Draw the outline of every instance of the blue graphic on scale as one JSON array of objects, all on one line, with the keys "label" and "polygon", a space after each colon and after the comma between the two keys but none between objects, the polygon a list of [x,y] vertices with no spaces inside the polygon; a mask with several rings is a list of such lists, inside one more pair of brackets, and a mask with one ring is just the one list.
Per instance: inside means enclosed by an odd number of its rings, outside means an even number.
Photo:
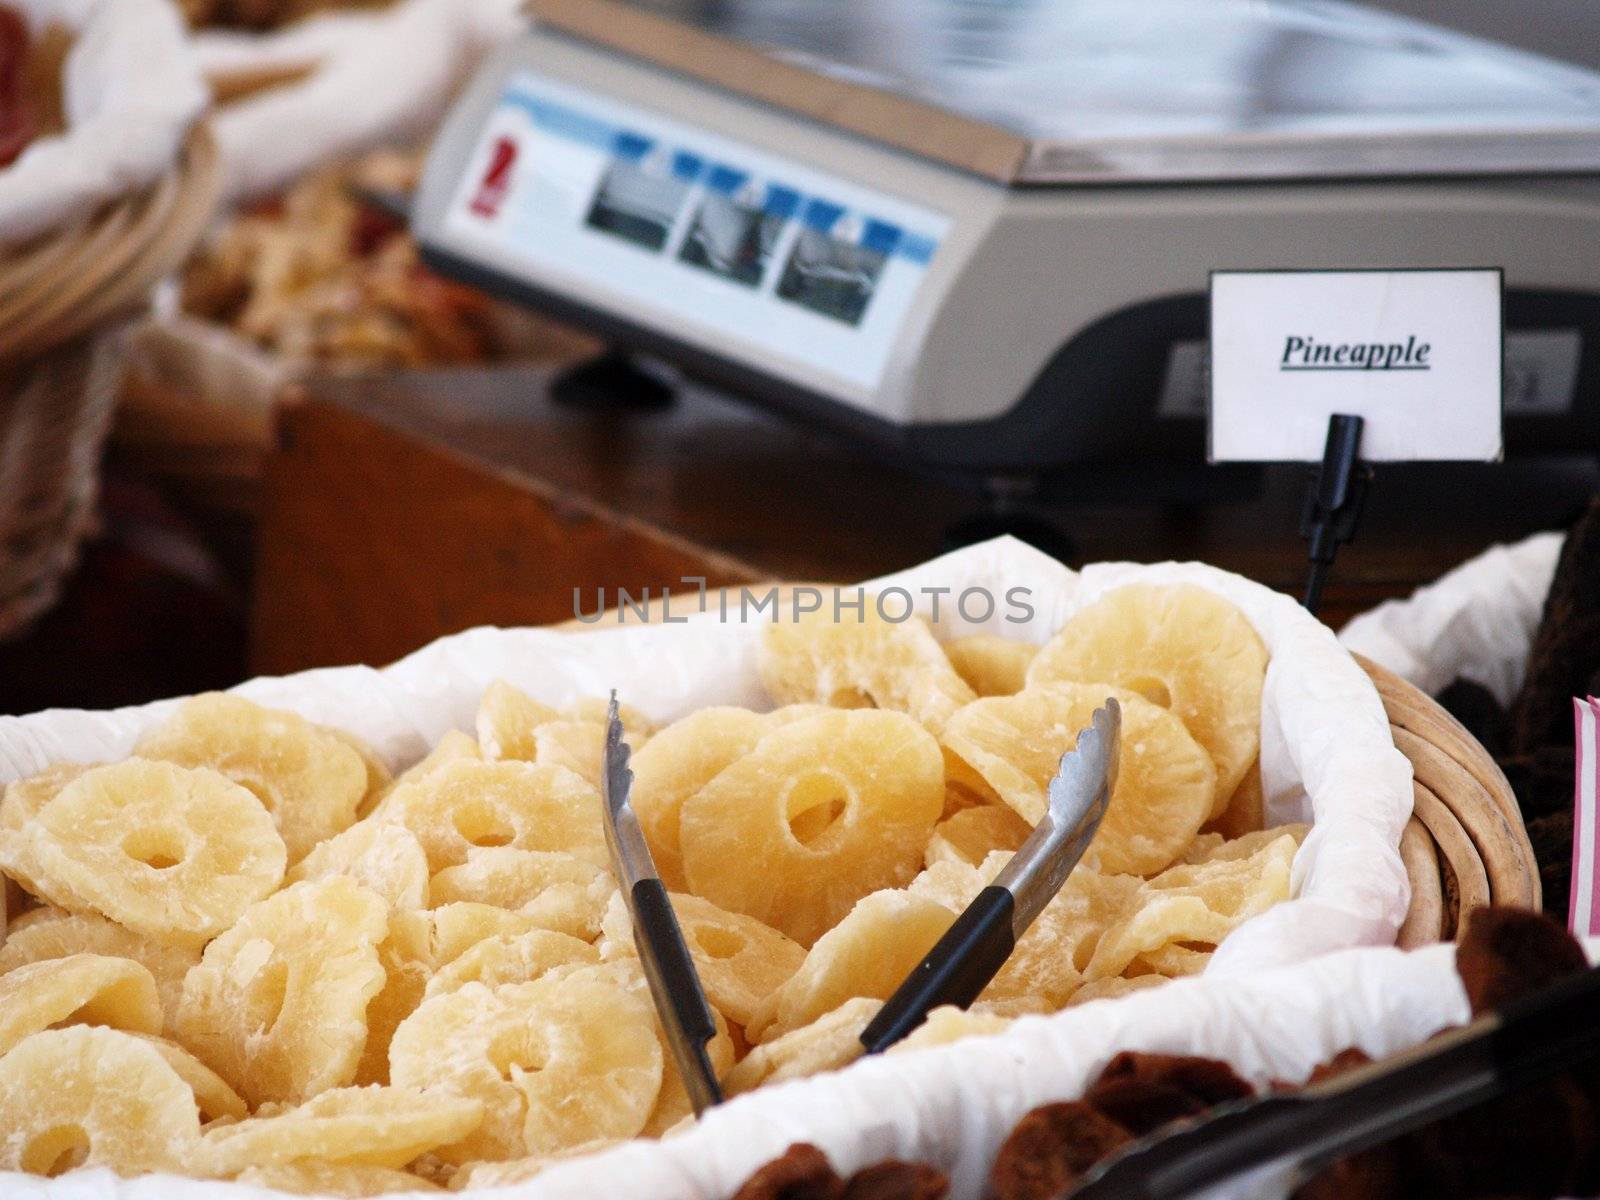
[{"label": "blue graphic on scale", "polygon": [[861,322],[887,263],[895,258],[925,268],[938,250],[938,240],[776,180],[761,178],[749,170],[614,124],[556,101],[512,87],[502,103],[524,111],[541,131],[601,151],[609,160],[583,220],[587,226],[653,253],[665,252],[687,204],[697,205],[675,252],[677,260],[748,288],[758,289],[780,251],[787,247],[772,293],[786,301],[854,327]]}]

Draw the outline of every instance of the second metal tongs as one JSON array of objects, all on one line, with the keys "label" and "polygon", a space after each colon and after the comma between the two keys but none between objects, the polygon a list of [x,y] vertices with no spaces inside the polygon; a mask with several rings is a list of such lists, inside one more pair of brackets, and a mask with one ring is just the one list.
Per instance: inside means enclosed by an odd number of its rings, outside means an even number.
[{"label": "second metal tongs", "polygon": [[1075,748],[1063,755],[1047,792],[1047,809],[1032,833],[991,884],[982,890],[863,1031],[860,1039],[870,1054],[886,1049],[918,1027],[933,1008],[943,1005],[969,1006],[1006,963],[1018,941],[1061,888],[1100,828],[1117,778],[1120,742],[1120,705],[1109,697],[1078,737]]}]

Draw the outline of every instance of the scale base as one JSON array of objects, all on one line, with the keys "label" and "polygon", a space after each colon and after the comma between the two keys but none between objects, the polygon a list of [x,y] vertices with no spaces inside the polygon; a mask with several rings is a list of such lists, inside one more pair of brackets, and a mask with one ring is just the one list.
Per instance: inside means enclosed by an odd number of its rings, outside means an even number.
[{"label": "scale base", "polygon": [[627,354],[612,350],[569,368],[551,382],[550,391],[551,399],[562,406],[585,411],[617,411],[658,412],[670,408],[678,395],[671,383]]}]

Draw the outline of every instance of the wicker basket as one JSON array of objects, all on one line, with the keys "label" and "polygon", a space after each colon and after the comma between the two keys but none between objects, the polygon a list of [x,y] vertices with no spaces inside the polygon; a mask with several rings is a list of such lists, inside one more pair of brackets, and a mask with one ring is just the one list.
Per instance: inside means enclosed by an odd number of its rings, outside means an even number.
[{"label": "wicker basket", "polygon": [[216,197],[217,157],[209,131],[198,125],[190,134],[174,171],[153,187],[112,204],[87,221],[52,233],[7,254],[0,266],[0,638],[15,633],[52,604],[93,519],[99,460],[121,379],[121,325],[146,305],[151,286],[176,268],[202,232]]},{"label": "wicker basket", "polygon": [[1401,851],[1413,891],[1410,911],[1397,940],[1404,948],[1457,937],[1463,914],[1480,905],[1512,905],[1537,909],[1541,906],[1540,876],[1515,795],[1497,764],[1469,732],[1426,694],[1377,664],[1356,655],[1378,689],[1389,717],[1396,745],[1413,762],[1416,809],[1402,836]]}]

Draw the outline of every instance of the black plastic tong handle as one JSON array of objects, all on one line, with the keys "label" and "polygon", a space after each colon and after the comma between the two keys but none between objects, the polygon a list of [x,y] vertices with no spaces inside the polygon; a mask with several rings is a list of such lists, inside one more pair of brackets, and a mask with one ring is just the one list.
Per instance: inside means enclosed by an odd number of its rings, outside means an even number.
[{"label": "black plastic tong handle", "polygon": [[933,1008],[950,1003],[964,1009],[972,1003],[1006,963],[1014,948],[1013,923],[1015,900],[1008,889],[990,884],[975,898],[859,1036],[868,1053],[879,1053],[919,1027]]},{"label": "black plastic tong handle", "polygon": [[657,997],[658,1003],[668,1003],[676,1015],[676,1031],[672,1022],[663,1022],[670,1039],[680,1031],[686,1045],[672,1048],[676,1056],[686,1052],[701,1069],[695,1072],[680,1060],[684,1082],[696,1114],[722,1102],[723,1097],[705,1047],[718,1032],[665,887],[659,878],[644,878],[632,885],[633,910],[643,936],[635,939],[641,954],[649,957],[655,969],[647,972],[647,977],[661,980],[666,995]]}]

